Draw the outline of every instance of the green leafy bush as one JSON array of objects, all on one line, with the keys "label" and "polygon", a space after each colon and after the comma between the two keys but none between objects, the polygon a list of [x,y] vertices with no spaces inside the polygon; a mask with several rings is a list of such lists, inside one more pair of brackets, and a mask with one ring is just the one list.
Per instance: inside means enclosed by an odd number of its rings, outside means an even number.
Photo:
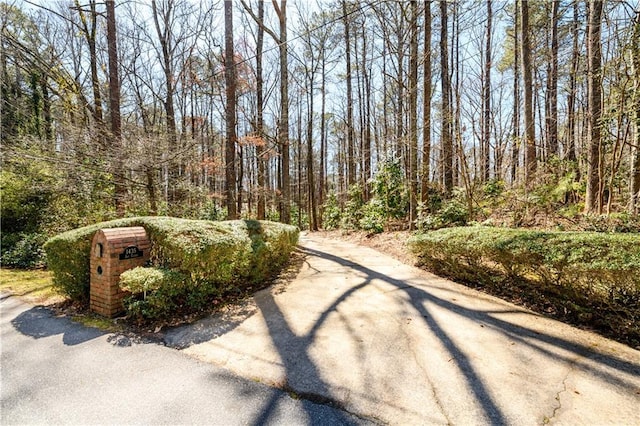
[{"label": "green leafy bush", "polygon": [[341,211],[338,202],[336,194],[332,192],[329,195],[323,206],[323,227],[328,230],[336,229],[340,226],[341,220]]},{"label": "green leafy bush", "polygon": [[459,226],[466,225],[469,219],[469,212],[467,207],[462,200],[460,195],[449,200],[442,202],[440,209],[434,213],[427,204],[419,204],[418,217],[416,221],[416,228],[422,231],[434,230],[446,227]]},{"label": "green leafy bush", "polygon": [[352,184],[348,190],[348,196],[341,218],[341,227],[345,229],[359,229],[359,222],[362,217],[362,209],[364,205],[363,192],[363,187],[359,184]]},{"label": "green leafy bush", "polygon": [[615,213],[617,214],[605,215],[585,215],[583,218],[584,224],[584,228],[589,231],[600,232],[605,232],[640,233],[640,216],[636,215],[634,216],[627,213]]},{"label": "green leafy bush", "polygon": [[89,294],[89,281],[90,275],[89,258],[93,236],[99,229],[119,227],[137,226],[141,224],[140,219],[120,219],[91,225],[62,233],[50,239],[45,243],[44,248],[47,255],[47,266],[53,273],[53,285],[62,293],[71,299],[84,303],[88,302]]},{"label": "green leafy bush", "polygon": [[371,181],[373,194],[375,198],[379,199],[384,207],[384,217],[394,219],[400,219],[405,217],[408,210],[409,203],[407,189],[404,183],[404,173],[399,159],[386,159],[380,164],[377,172]]},{"label": "green leafy bush", "polygon": [[151,267],[138,267],[122,273],[120,277],[120,288],[132,294],[124,299],[125,309],[130,316],[138,319],[149,318],[157,318],[168,315],[172,310],[179,309],[187,297],[190,285],[189,277],[181,273],[167,269]]},{"label": "green leafy bush", "polygon": [[505,189],[505,185],[504,181],[500,180],[492,179],[483,185],[483,194],[485,197],[494,198],[499,196],[503,193]]},{"label": "green leafy bush", "polygon": [[606,329],[611,328],[631,342],[640,343],[640,237],[636,234],[613,234],[578,232],[548,232],[486,227],[464,227],[443,229],[414,236],[409,242],[410,247],[428,269],[460,281],[500,290],[506,286],[515,286],[548,301],[553,300],[555,310],[578,322],[585,322]]},{"label": "green leafy bush", "polygon": [[362,217],[359,222],[360,229],[374,233],[379,233],[383,232],[385,223],[387,219],[385,212],[385,207],[382,201],[378,198],[374,198],[362,207]]},{"label": "green leafy bush", "polygon": [[0,263],[5,267],[28,269],[39,268],[45,266],[46,262],[46,256],[42,247],[47,238],[41,233],[20,233],[16,234],[8,233],[2,233],[2,251]]},{"label": "green leafy bush", "polygon": [[193,294],[208,295],[227,290],[243,283],[262,279],[285,261],[297,243],[298,231],[294,226],[268,222],[245,220],[220,222],[180,219],[168,217],[137,217],[104,222],[63,233],[50,239],[45,245],[48,258],[48,264],[54,275],[53,281],[55,286],[71,299],[86,303],[89,295],[89,257],[93,236],[99,229],[134,226],[144,226],[152,243],[151,262],[154,266],[180,273],[188,277]]}]

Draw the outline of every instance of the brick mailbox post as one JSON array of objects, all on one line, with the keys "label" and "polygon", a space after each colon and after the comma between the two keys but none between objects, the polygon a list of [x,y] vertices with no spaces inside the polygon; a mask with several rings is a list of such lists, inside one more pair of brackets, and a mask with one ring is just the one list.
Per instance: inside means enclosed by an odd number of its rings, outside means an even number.
[{"label": "brick mailbox post", "polygon": [[151,244],[144,227],[128,227],[126,228],[115,228],[99,230],[95,235],[92,242],[90,262],[90,307],[92,311],[107,317],[113,317],[123,311],[123,300],[125,293],[119,287],[120,273],[138,266],[142,266],[149,260]]}]

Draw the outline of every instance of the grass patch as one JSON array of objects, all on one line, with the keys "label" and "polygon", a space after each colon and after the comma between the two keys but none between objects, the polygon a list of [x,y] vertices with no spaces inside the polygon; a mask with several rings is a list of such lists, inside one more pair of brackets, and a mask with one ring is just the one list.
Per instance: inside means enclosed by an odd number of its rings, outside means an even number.
[{"label": "grass patch", "polygon": [[43,270],[23,270],[0,268],[0,291],[9,293],[13,295],[21,297],[29,302],[45,305],[49,305],[63,301],[65,297],[58,293],[53,285],[51,272]]},{"label": "grass patch", "polygon": [[87,327],[91,327],[99,329],[108,332],[118,332],[124,329],[121,325],[115,323],[113,319],[106,318],[92,313],[87,312],[86,314],[78,314],[73,316],[72,320]]}]

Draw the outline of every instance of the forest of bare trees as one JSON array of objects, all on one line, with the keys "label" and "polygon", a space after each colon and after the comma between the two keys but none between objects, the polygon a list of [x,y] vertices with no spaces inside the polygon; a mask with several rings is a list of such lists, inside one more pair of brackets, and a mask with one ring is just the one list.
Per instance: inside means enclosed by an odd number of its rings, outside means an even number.
[{"label": "forest of bare trees", "polygon": [[252,217],[283,221],[313,230],[339,226],[373,229],[421,227],[442,210],[458,208],[466,220],[500,220],[514,226],[536,225],[539,212],[566,218],[614,214],[637,218],[640,208],[640,6],[634,1],[615,0],[393,1],[314,0],[228,1],[151,0],[140,2],[105,0],[6,0],[0,3],[0,42],[3,226],[16,234],[51,233],[111,217],[127,215],[164,215],[214,219]]}]

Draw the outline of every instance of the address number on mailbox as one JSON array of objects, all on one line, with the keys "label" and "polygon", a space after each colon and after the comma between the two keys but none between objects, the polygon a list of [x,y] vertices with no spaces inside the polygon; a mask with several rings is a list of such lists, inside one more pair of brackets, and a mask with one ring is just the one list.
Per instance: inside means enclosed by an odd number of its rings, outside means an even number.
[{"label": "address number on mailbox", "polygon": [[123,252],[119,255],[119,259],[122,260],[140,257],[144,256],[143,255],[143,250],[140,249],[136,246],[130,246],[125,248]]}]

